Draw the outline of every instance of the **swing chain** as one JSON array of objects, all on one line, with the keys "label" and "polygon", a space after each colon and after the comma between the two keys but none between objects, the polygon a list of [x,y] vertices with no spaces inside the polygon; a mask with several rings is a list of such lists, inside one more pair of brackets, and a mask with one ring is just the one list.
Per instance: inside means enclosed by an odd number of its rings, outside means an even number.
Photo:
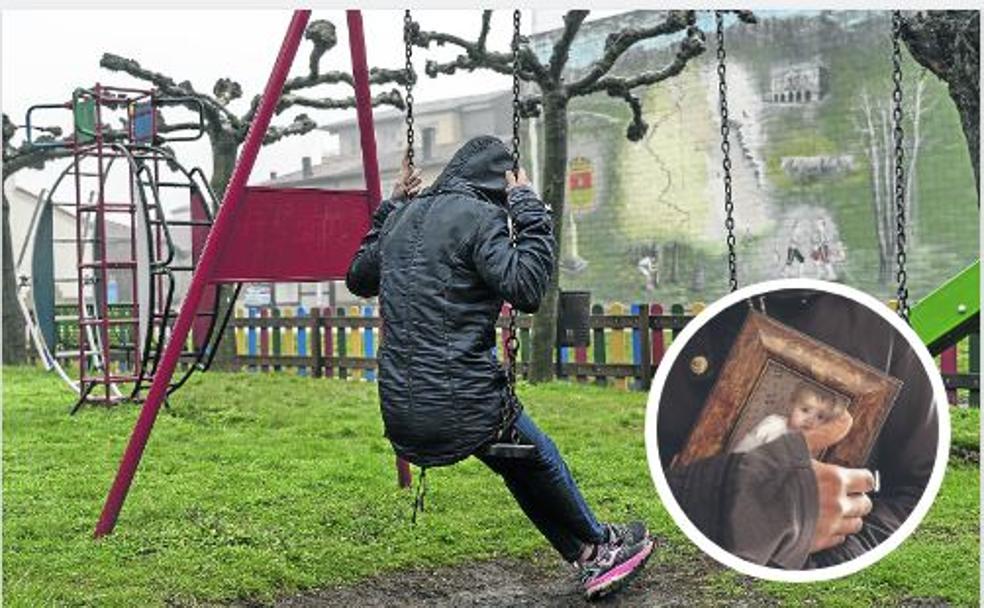
[{"label": "swing chain", "polygon": [[513,34],[511,46],[512,54],[512,91],[513,95],[512,106],[513,113],[512,122],[512,160],[514,173],[518,173],[520,158],[520,116],[521,112],[520,91],[520,53],[521,35],[520,31],[521,21],[521,11],[517,8],[513,13]]},{"label": "swing chain", "polygon": [[[505,341],[505,350],[508,363],[507,374],[507,407],[503,410],[502,432],[508,423],[511,429],[510,440],[513,444],[520,444],[520,438],[515,424],[522,408],[515,391],[516,377],[516,362],[520,345],[517,328],[518,311],[514,305],[510,305],[508,324],[508,335]],[[513,13],[512,59],[513,95],[512,107],[513,113],[512,130],[512,159],[514,176],[518,174],[520,159],[520,66],[519,68],[521,11],[517,9]],[[516,245],[516,234],[510,223],[510,238],[512,246]]]},{"label": "swing chain", "polygon": [[414,166],[414,144],[413,87],[415,76],[412,61],[413,50],[414,24],[410,10],[406,9],[404,16],[404,26],[403,35],[405,47],[405,73],[406,80],[405,91],[405,115],[407,150],[406,155],[408,167],[412,173]]},{"label": "swing chain", "polygon": [[896,212],[896,246],[897,268],[896,279],[898,284],[897,293],[897,313],[908,322],[910,310],[908,299],[906,260],[906,190],[904,161],[905,157],[902,101],[903,97],[902,84],[902,67],[901,44],[902,15],[900,10],[894,10],[892,16],[892,32],[893,92],[894,181],[894,189]]},{"label": "swing chain", "polygon": [[722,139],[721,143],[724,192],[725,196],[724,205],[726,215],[725,224],[727,233],[726,240],[728,251],[728,262],[730,290],[734,293],[738,288],[736,252],[736,239],[734,233],[735,222],[733,217],[732,178],[731,174],[730,143],[729,139],[730,129],[728,114],[726,71],[726,53],[724,43],[724,11],[715,11],[716,20],[717,56],[718,63],[717,70],[719,81],[719,92],[721,125],[720,130]]},{"label": "swing chain", "polygon": [[[521,11],[517,9],[513,13],[512,62],[513,92],[512,108],[513,112],[512,153],[513,170],[514,174],[518,173],[520,158],[520,103],[519,99],[520,91],[519,63]],[[510,306],[508,334],[505,345],[508,367],[507,377],[510,391],[514,397],[516,376],[516,360],[519,348],[519,340],[516,326],[517,322],[518,312],[515,306]],[[510,237],[512,245],[516,245],[516,238],[515,231],[510,226]]]}]

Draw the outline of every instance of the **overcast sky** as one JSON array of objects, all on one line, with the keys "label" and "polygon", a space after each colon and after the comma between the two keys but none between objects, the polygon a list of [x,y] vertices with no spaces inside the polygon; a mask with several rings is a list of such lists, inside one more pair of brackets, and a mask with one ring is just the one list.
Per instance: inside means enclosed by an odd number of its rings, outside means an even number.
[{"label": "overcast sky", "polygon": [[[2,108],[18,125],[23,122],[26,109],[33,104],[67,102],[74,87],[101,84],[144,87],[139,81],[98,67],[101,54],[110,52],[137,60],[143,67],[169,75],[177,81],[190,80],[196,90],[210,92],[216,79],[227,76],[242,84],[245,96],[232,107],[241,116],[253,95],[262,91],[290,17],[290,10],[134,10],[4,10],[2,18]],[[363,12],[370,66],[396,68],[403,67],[402,10],[373,10]],[[301,156],[311,156],[317,161],[330,144],[324,131],[290,139],[262,148],[252,174],[253,182],[266,180],[272,170],[282,174],[299,169]],[[486,71],[423,80],[414,92],[416,100],[430,100],[509,88],[510,78]],[[481,10],[420,10],[413,13],[423,28],[451,32],[474,40],[479,28]],[[322,69],[350,69],[343,10],[314,10],[312,19],[329,19],[338,27],[339,45],[322,60]],[[524,33],[554,29],[562,24],[563,10],[524,11]],[[177,153],[187,167],[200,166],[211,175],[211,162],[207,142],[181,143]],[[46,171],[22,170],[15,178],[17,184],[35,192],[51,184],[57,173],[53,163]],[[489,47],[507,50],[511,34],[511,11],[496,11]],[[274,118],[275,124],[285,124],[297,113],[306,112],[321,124],[346,117],[346,113],[301,109]],[[304,74],[310,43],[302,41],[292,74]],[[350,96],[350,88],[322,88],[318,95]],[[427,51],[428,58],[447,58],[456,54],[452,49]],[[415,49],[416,69],[423,74],[424,50]],[[605,17],[617,11],[594,11],[591,18]],[[36,119],[43,124],[52,124],[54,115],[48,113],[49,120]],[[67,111],[60,123],[69,126]]]}]

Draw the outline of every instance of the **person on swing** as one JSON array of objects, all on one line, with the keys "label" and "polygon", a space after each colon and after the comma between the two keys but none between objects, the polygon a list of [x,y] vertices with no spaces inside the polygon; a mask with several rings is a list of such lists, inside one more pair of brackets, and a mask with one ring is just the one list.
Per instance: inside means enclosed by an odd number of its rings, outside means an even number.
[{"label": "person on swing", "polygon": [[[515,175],[510,150],[497,137],[479,136],[462,145],[434,183],[422,191],[419,171],[411,171],[406,159],[391,198],[381,203],[346,275],[348,290],[361,297],[380,296],[383,327],[378,359],[380,403],[386,434],[398,456],[423,468],[452,464],[474,455],[502,478],[525,514],[566,561],[578,566],[582,589],[588,600],[607,595],[623,587],[644,565],[655,544],[642,521],[619,525],[600,523],[592,513],[553,441],[522,410],[510,417],[508,379],[495,355],[495,327],[504,299],[523,312],[536,312],[545,293],[556,261],[551,211],[541,202],[521,168]],[[508,442],[514,435],[522,445],[533,446],[531,456],[519,458],[489,450],[491,443]],[[510,215],[515,237],[515,247],[510,240]]]}]

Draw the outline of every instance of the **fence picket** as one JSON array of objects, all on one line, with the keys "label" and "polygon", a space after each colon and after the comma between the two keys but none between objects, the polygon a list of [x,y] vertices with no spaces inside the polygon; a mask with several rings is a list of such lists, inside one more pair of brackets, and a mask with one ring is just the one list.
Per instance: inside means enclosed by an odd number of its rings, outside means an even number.
[{"label": "fence picket", "polygon": [[[308,333],[311,327],[297,326],[296,349],[297,356],[304,357],[308,357]],[[308,313],[304,306],[299,306],[297,310],[297,317],[302,318],[308,318]],[[308,366],[302,365],[298,367],[298,374],[304,376],[308,376]]]},{"label": "fence picket", "polygon": [[[605,332],[603,327],[597,327],[592,330],[593,353],[593,363],[601,365],[605,364],[607,359],[606,354]],[[604,315],[604,307],[600,304],[593,304],[591,311],[592,315],[599,316]],[[601,374],[595,377],[595,383],[602,386],[607,385],[607,378]]]},{"label": "fence picket", "polygon": [[[980,336],[977,332],[969,335],[968,346],[969,350],[968,363],[968,373],[972,374],[979,375],[980,371],[980,344],[979,346]],[[971,407],[980,407],[980,394],[979,389],[969,391],[968,404]]]},{"label": "fence picket", "polygon": [[[609,361],[613,363],[624,363],[631,360],[631,343],[627,343],[624,329],[612,329],[610,332],[609,345]],[[626,312],[626,308],[622,303],[616,302],[610,305],[608,313],[612,315],[624,315]],[[613,383],[614,385],[624,389],[628,388],[628,378],[616,378]],[[629,349],[627,358],[627,348]]]},{"label": "fence picket", "polygon": [[[955,345],[943,351],[939,356],[939,367],[941,374],[957,373],[957,349]],[[947,399],[950,404],[957,404],[957,393],[956,389],[947,389]]]},{"label": "fence picket", "polygon": [[[339,325],[337,329],[337,346],[339,362],[338,369],[338,377],[341,379],[347,379],[348,375],[348,371],[340,361],[347,356],[347,350],[346,329],[343,325]],[[339,307],[337,310],[337,317],[346,317],[346,311],[344,307]]]},{"label": "fence picket", "polygon": [[[246,328],[242,327],[235,327],[234,332],[236,347],[236,355],[241,356],[249,354],[246,337]],[[244,308],[238,307],[235,310],[235,319],[241,319],[247,316]]]},{"label": "fence picket", "polygon": [[[664,331],[661,326],[652,329],[651,334],[651,356],[652,366],[656,369],[662,360],[665,351],[664,338]],[[650,317],[657,317],[663,315],[663,309],[661,305],[657,303],[650,304]]]},{"label": "fence picket", "polygon": [[[371,358],[375,357],[374,328],[367,325],[363,330],[363,353],[366,358]],[[362,316],[369,319],[373,317],[373,306],[365,306],[362,310]],[[375,381],[376,378],[375,371],[366,369],[364,372],[365,379],[369,381]]]},{"label": "fence picket", "polygon": [[331,363],[334,352],[334,334],[332,330],[331,317],[331,307],[325,307],[327,308],[317,309],[320,319],[320,323],[316,326],[315,331],[323,338],[321,348],[321,353],[325,361],[324,376],[330,378],[334,377],[334,368]]},{"label": "fence picket", "polygon": [[[357,328],[352,328],[349,334],[349,339],[348,347],[349,351],[353,357],[361,357],[363,353],[363,336],[361,331]],[[356,317],[361,316],[361,307],[354,305],[349,308],[349,316]],[[364,376],[364,371],[354,367],[351,371],[351,377],[355,379],[362,379]]]},{"label": "fence picket", "polygon": [[[685,307],[681,304],[679,303],[671,305],[670,314],[676,316],[683,316],[685,313]],[[680,333],[681,329],[674,328],[671,333],[673,341],[675,340]]]},{"label": "fence picket", "polygon": [[[278,357],[282,355],[282,332],[286,329],[282,326],[278,325],[269,329],[271,336],[271,353],[274,357]],[[280,318],[282,314],[282,310],[278,308],[273,308],[271,311],[271,318],[275,319]],[[273,371],[282,371],[282,366],[276,363],[273,367]]]}]

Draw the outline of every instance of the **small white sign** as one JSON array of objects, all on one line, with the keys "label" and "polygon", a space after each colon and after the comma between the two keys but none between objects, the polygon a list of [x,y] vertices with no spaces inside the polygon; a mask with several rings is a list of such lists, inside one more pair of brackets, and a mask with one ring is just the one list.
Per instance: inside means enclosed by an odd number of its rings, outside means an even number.
[{"label": "small white sign", "polygon": [[270,284],[264,283],[245,284],[242,294],[244,305],[250,307],[272,306],[272,289]]}]

